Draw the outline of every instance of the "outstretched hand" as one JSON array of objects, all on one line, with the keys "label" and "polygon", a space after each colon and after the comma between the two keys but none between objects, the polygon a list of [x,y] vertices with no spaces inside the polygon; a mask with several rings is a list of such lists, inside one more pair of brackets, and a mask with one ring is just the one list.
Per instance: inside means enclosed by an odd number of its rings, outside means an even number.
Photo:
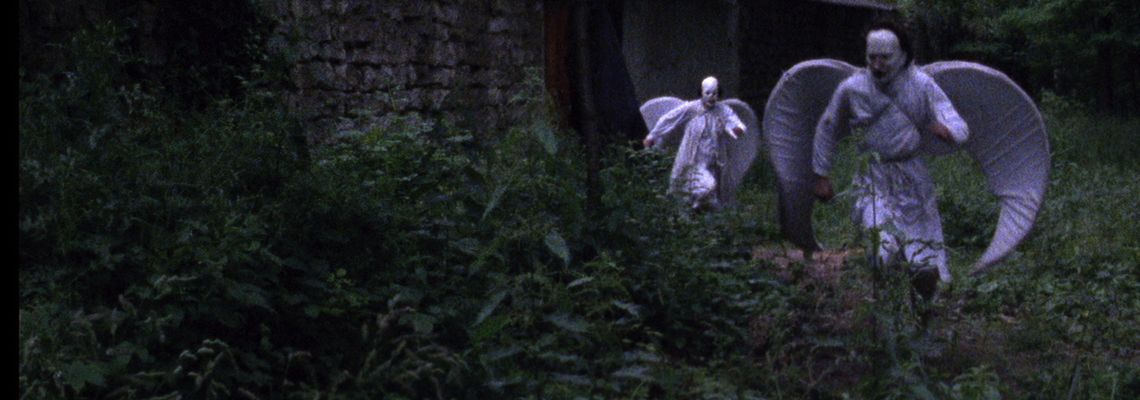
[{"label": "outstretched hand", "polygon": [[733,138],[733,139],[737,139],[744,134],[744,129],[738,126],[733,128],[732,129],[730,133]]},{"label": "outstretched hand", "polygon": [[947,142],[953,143],[954,141],[952,136],[948,128],[944,125],[938,122],[932,122],[928,127],[928,131],[932,134],[941,139]]},{"label": "outstretched hand", "polygon": [[833,188],[828,177],[824,176],[817,176],[813,189],[813,193],[816,198],[823,202],[829,202],[834,196]]},{"label": "outstretched hand", "polygon": [[653,138],[647,137],[643,140],[643,146],[647,149],[652,148],[653,146],[656,142]]}]

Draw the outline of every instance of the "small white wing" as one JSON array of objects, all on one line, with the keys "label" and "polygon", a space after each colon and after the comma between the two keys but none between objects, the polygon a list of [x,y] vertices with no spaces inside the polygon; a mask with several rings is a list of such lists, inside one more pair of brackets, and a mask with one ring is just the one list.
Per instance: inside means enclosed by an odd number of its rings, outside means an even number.
[{"label": "small white wing", "polygon": [[[678,98],[665,96],[652,99],[645,102],[639,109],[645,122],[647,128],[647,132],[652,132],[660,118],[673,109],[684,104],[684,101]],[[655,147],[665,146],[670,148],[678,146],[683,135],[683,132],[674,132],[664,135],[665,139],[662,143],[654,146]],[[678,131],[684,128],[679,126]]]},{"label": "small white wing", "polygon": [[728,146],[726,150],[727,158],[721,180],[718,184],[720,197],[726,205],[736,204],[736,192],[746,176],[755,158],[761,143],[761,134],[762,130],[759,124],[759,120],[751,107],[743,101],[734,98],[722,101],[730,107],[746,127],[744,134],[736,139],[721,140],[722,145]]}]

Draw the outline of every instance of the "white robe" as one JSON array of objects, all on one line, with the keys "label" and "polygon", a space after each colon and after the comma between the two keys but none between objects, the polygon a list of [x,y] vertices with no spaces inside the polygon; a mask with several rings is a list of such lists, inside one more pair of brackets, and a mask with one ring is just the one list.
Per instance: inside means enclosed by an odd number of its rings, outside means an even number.
[{"label": "white robe", "polygon": [[843,81],[837,89],[816,128],[814,142],[813,171],[818,175],[827,176],[831,167],[837,141],[852,130],[862,132],[861,152],[878,152],[881,162],[870,164],[869,171],[855,175],[852,188],[857,197],[852,218],[865,229],[880,228],[879,260],[884,263],[903,260],[916,264],[937,267],[941,280],[949,282],[951,278],[943,245],[943,234],[932,181],[924,160],[918,157],[922,131],[934,120],[946,126],[955,142],[962,143],[968,138],[967,126],[942,90],[930,76],[911,65],[881,89],[868,70],[862,69]]},{"label": "white robe", "polygon": [[734,128],[747,129],[730,107],[722,102],[718,102],[712,108],[706,108],[699,99],[686,102],[662,116],[647,137],[658,142],[668,139],[668,135],[678,131],[678,127],[684,124],[684,134],[676,156],[671,174],[670,193],[677,193],[685,196],[686,202],[695,208],[705,205],[715,208],[721,207],[721,197],[718,185],[727,158],[726,147],[733,138],[729,136]]}]

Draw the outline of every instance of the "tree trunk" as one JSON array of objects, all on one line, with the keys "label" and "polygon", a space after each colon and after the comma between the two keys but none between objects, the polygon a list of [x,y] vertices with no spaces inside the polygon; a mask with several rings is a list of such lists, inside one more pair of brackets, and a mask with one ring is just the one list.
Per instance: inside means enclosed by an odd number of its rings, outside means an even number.
[{"label": "tree trunk", "polygon": [[1130,111],[1133,115],[1140,114],[1140,68],[1136,68],[1140,65],[1140,51],[1134,48],[1129,52],[1130,56],[1126,60],[1127,66],[1131,66],[1132,76],[1128,85],[1129,91],[1125,92],[1128,94],[1127,99],[1130,106]]},{"label": "tree trunk", "polygon": [[570,47],[573,35],[570,25],[572,10],[571,4],[565,0],[551,0],[544,3],[544,34],[545,38],[544,59],[544,75],[545,87],[558,111],[559,125],[563,127],[570,127],[575,119],[575,87],[571,83],[571,68],[570,63],[572,50]]},{"label": "tree trunk", "polygon": [[[1114,94],[1115,88],[1113,65],[1114,64],[1113,49],[1112,43],[1101,43],[1096,46],[1096,51],[1097,63],[1100,70],[1100,102],[1104,110],[1111,111],[1116,111],[1115,98]],[[1110,18],[1104,17],[1101,21],[1100,27],[1102,32],[1112,32],[1112,22]]]},{"label": "tree trunk", "polygon": [[586,1],[579,1],[574,6],[573,27],[575,40],[575,72],[574,87],[578,95],[576,105],[579,111],[577,115],[587,154],[586,177],[586,211],[591,216],[600,211],[601,205],[600,171],[601,167],[601,144],[598,120],[598,115],[592,85],[594,77],[590,45],[592,38],[590,34],[589,21],[590,8],[593,3]]}]

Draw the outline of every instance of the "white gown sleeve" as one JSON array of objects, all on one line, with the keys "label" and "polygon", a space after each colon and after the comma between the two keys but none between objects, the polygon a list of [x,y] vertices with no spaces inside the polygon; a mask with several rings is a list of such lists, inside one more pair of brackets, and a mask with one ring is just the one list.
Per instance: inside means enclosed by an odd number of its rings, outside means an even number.
[{"label": "white gown sleeve", "polygon": [[737,134],[732,130],[739,128],[743,131],[747,131],[747,127],[742,122],[738,115],[729,107],[724,107],[725,113],[725,133],[729,136],[738,139]]},{"label": "white gown sleeve", "polygon": [[676,129],[687,122],[689,114],[687,111],[690,109],[688,102],[671,110],[663,116],[648,134],[647,138],[655,141],[662,142],[670,139],[670,136],[683,129]]},{"label": "white gown sleeve", "polygon": [[839,140],[849,133],[847,121],[849,120],[848,93],[842,84],[835,91],[826,109],[820,119],[815,130],[812,163],[813,172],[820,176],[828,176],[831,169],[836,146]]},{"label": "white gown sleeve", "polygon": [[926,99],[930,107],[932,114],[937,121],[948,128],[955,143],[960,144],[964,143],[969,137],[969,132],[968,127],[965,121],[959,114],[943,90],[932,80],[930,80],[925,91],[926,95]]}]

